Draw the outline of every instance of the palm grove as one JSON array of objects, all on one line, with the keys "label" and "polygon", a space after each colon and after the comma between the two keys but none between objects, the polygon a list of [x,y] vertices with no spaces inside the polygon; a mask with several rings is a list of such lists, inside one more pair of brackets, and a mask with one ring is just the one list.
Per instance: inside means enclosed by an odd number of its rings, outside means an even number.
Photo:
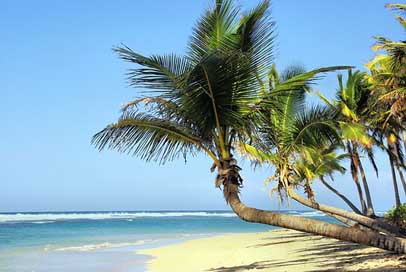
[{"label": "palm grove", "polygon": [[[406,229],[400,197],[400,184],[406,195],[405,168],[403,153],[406,149],[405,116],[406,94],[406,41],[396,42],[384,37],[376,37],[375,49],[379,54],[367,64],[368,72],[354,71],[348,66],[334,66],[308,71],[298,66],[292,66],[279,73],[273,64],[274,24],[270,18],[269,1],[265,0],[252,10],[242,13],[232,0],[217,0],[214,6],[206,10],[193,29],[186,56],[179,56],[174,54],[143,56],[124,46],[114,49],[122,59],[138,66],[129,71],[130,85],[151,90],[125,105],[120,119],[95,135],[91,143],[101,150],[107,148],[135,155],[145,160],[163,162],[202,151],[214,162],[210,170],[217,172],[215,186],[222,188],[226,201],[240,218],[246,221],[277,226],[377,247],[400,253],[406,253]],[[306,206],[323,212],[341,222],[336,224],[251,208],[241,202],[239,195],[243,181],[235,154],[248,158],[254,165],[271,165],[268,181],[272,186],[272,192],[282,199],[292,199]],[[386,152],[392,175],[395,207],[387,217],[376,217],[364,164],[371,163],[378,175],[374,157],[377,148]],[[346,76],[339,75],[336,97],[332,101],[311,88],[322,74],[339,70]],[[359,198],[354,202],[333,187],[333,174],[350,170]],[[321,183],[348,205],[349,211],[318,202],[313,189],[315,182]],[[397,11],[397,20],[406,28],[402,14],[406,9],[406,5],[392,4],[386,7]],[[306,105],[305,99],[309,93],[317,94],[321,101],[315,106]]]}]

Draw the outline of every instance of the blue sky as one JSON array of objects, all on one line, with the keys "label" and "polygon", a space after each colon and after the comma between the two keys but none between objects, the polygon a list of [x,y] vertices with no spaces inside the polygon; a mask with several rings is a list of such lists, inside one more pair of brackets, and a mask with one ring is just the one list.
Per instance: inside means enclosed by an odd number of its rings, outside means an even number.
[{"label": "blue sky", "polygon": [[[0,4],[0,113],[1,123],[0,146],[0,211],[122,210],[195,209],[227,209],[220,191],[214,188],[214,177],[209,170],[211,163],[206,156],[190,157],[186,165],[183,161],[172,162],[163,166],[153,163],[147,164],[135,158],[109,151],[99,153],[89,144],[92,135],[119,116],[120,105],[137,96],[138,91],[127,86],[124,73],[130,65],[119,60],[110,49],[122,43],[143,54],[172,52],[183,53],[192,27],[201,13],[212,1],[171,0],[101,1],[21,1],[3,0]],[[332,65],[352,65],[361,68],[374,54],[370,49],[374,42],[372,35],[382,35],[398,39],[403,38],[402,30],[384,7],[386,1],[378,0],[309,1],[273,0],[273,17],[277,23],[277,46],[275,62],[280,69],[291,63],[300,63],[309,68]],[[275,197],[270,199],[267,190],[263,188],[263,181],[271,169],[251,170],[248,162],[242,162],[246,184],[241,197],[250,205],[267,209],[287,208],[287,204],[279,205]],[[381,210],[390,208],[394,200],[386,156],[377,155],[381,171],[379,181],[374,176],[369,165],[365,162],[369,177],[376,208]],[[349,176],[338,176],[334,184],[356,200],[354,187]],[[317,87],[331,97],[336,87],[335,74],[323,79]],[[317,196],[320,202],[339,203],[337,199],[317,185]],[[239,0],[242,7],[253,7],[258,0]],[[291,203],[292,208],[299,207]]]}]

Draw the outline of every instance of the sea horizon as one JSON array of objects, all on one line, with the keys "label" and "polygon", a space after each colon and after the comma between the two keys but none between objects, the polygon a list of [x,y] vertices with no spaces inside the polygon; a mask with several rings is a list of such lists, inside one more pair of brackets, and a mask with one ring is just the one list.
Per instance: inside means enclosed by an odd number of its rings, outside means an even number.
[{"label": "sea horizon", "polygon": [[[143,249],[159,247],[163,245],[174,244],[188,240],[226,234],[260,232],[276,229],[272,226],[248,223],[240,219],[230,210],[136,210],[134,211],[73,211],[43,212],[0,212],[0,272],[12,271],[62,271],[89,271],[110,270],[119,263],[129,265],[121,271],[144,271],[149,257],[135,253]],[[282,211],[278,212],[318,219],[330,222],[336,222],[318,211],[287,210]]]}]

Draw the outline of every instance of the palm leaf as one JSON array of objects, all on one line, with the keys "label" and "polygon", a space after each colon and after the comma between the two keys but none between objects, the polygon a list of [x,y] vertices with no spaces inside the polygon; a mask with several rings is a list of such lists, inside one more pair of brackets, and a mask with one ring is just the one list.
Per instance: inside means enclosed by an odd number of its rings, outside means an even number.
[{"label": "palm leaf", "polygon": [[264,77],[266,72],[269,70],[273,55],[274,33],[275,23],[270,20],[270,14],[269,10],[270,6],[269,0],[264,0],[248,13],[244,14],[240,22],[237,30],[238,46],[236,49],[248,54],[251,60],[252,68],[256,70],[260,78]]},{"label": "palm leaf", "polygon": [[216,51],[226,51],[233,48],[236,42],[234,34],[237,27],[237,23],[236,19],[239,12],[238,8],[234,6],[232,0],[216,0],[216,4],[215,7],[209,8],[194,27],[192,36],[189,45],[189,57],[195,65],[208,55]]},{"label": "palm leaf", "polygon": [[273,154],[268,152],[264,152],[257,148],[252,145],[247,144],[240,142],[236,145],[236,148],[237,152],[254,163],[256,165],[271,164],[276,164],[278,160],[277,156]]},{"label": "palm leaf", "polygon": [[126,46],[114,48],[114,51],[118,53],[121,59],[141,66],[140,68],[132,69],[128,73],[130,84],[131,86],[144,88],[162,90],[160,91],[167,90],[171,91],[183,88],[183,77],[191,68],[190,62],[187,58],[174,55],[175,54],[161,55],[154,55],[150,57],[146,57],[133,51]]},{"label": "palm leaf", "polygon": [[148,161],[155,160],[161,163],[176,158],[180,155],[184,156],[188,153],[193,154],[195,151],[202,150],[209,152],[209,148],[203,140],[196,136],[187,128],[181,127],[174,123],[166,120],[160,119],[139,113],[124,113],[118,122],[108,126],[93,137],[92,142],[99,150],[107,149],[114,149],[120,152],[130,153]]},{"label": "palm leaf", "polygon": [[340,137],[333,121],[334,113],[329,107],[315,106],[309,110],[299,113],[292,128],[291,134],[286,136],[283,140],[284,142],[284,146],[288,149],[296,149],[302,146],[317,148],[327,142],[332,143],[340,143]]}]

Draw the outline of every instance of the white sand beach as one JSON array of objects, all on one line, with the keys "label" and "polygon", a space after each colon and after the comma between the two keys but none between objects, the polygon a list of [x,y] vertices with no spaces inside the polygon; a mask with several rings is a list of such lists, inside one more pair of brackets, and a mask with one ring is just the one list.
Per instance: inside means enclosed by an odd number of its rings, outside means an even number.
[{"label": "white sand beach", "polygon": [[243,271],[270,271],[274,272],[291,271],[400,271],[406,271],[406,257],[393,254],[377,249],[299,232],[287,230],[275,230],[267,232],[225,235],[188,241],[178,244],[140,251],[139,253],[153,256],[148,265],[148,272],[160,272],[175,271],[179,272],[202,271],[224,272]]}]

